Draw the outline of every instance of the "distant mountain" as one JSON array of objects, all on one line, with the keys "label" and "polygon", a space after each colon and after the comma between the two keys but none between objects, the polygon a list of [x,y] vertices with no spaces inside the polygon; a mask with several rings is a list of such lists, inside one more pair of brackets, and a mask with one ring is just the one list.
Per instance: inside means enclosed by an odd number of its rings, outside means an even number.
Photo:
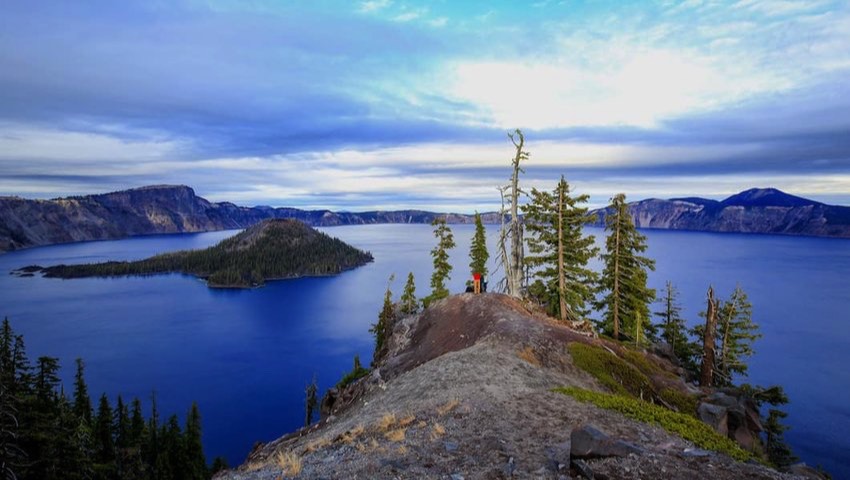
[{"label": "distant mountain", "polygon": [[[638,228],[648,228],[718,232],[759,233],[850,238],[850,207],[834,206],[787,194],[774,188],[753,188],[719,201],[695,197],[669,199],[649,199],[630,203],[629,208]],[[603,226],[607,209],[600,209],[593,212],[599,216],[596,225]]]},{"label": "distant mountain", "polygon": [[180,273],[192,275],[205,279],[210,287],[239,288],[262,286],[268,280],[313,276],[334,275],[372,261],[372,256],[293,219],[267,219],[207,249],[167,253],[137,261],[114,261],[94,264],[60,265],[47,267],[29,266],[20,270],[22,275],[32,274],[41,270],[46,277],[69,278],[126,276],[131,275],[153,275],[167,273]]},{"label": "distant mountain", "polygon": [[[415,210],[354,212],[334,212],[327,210],[302,210],[293,208],[243,207],[228,202],[214,203],[197,196],[192,188],[185,186],[157,185],[110,193],[45,200],[30,200],[17,197],[0,197],[0,252],[42,245],[83,241],[114,239],[138,235],[207,231],[246,228],[268,218],[294,218],[312,226],[323,226],[389,223],[430,223],[436,216],[445,214]],[[472,215],[448,214],[448,223],[473,223]],[[483,214],[486,223],[498,223],[497,214]]]}]

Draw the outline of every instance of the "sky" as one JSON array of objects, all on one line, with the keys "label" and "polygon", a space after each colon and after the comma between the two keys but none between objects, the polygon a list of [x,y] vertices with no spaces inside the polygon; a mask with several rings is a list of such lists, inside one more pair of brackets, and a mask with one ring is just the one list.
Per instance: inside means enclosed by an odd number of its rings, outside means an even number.
[{"label": "sky", "polygon": [[666,1],[434,1],[135,0],[5,0],[0,8],[0,194],[39,198],[103,192],[154,184],[187,184],[207,199],[241,204],[360,210],[413,208],[463,212],[498,209],[498,186],[507,183],[514,148],[505,133],[521,127],[530,153],[521,182],[528,188],[551,189],[563,174],[577,193],[589,194],[591,206],[604,205],[613,193],[625,192],[630,200],[697,195],[719,199],[750,187],[772,187],[825,202],[850,205],[850,2],[813,0]]}]

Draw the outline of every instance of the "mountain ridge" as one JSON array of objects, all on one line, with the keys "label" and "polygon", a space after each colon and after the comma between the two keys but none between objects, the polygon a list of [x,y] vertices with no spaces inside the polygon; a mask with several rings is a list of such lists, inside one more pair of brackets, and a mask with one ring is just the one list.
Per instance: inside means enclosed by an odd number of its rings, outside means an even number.
[{"label": "mountain ridge", "polygon": [[[629,210],[638,228],[647,228],[730,233],[753,233],[844,238],[850,238],[850,207],[830,205],[786,193],[774,188],[752,188],[718,201],[699,197],[672,198],[668,200],[652,198],[629,203]],[[609,211],[608,207],[591,211],[597,217],[594,226],[604,226],[605,218]]]},{"label": "mountain ridge", "polygon": [[[13,196],[0,196],[0,252],[60,243],[116,239],[148,234],[187,233],[246,228],[268,218],[293,218],[312,226],[358,225],[396,223],[429,223],[439,216],[446,216],[449,224],[473,223],[474,215],[436,212],[414,209],[390,211],[375,210],[360,212],[317,210],[263,206],[247,207],[228,202],[211,202],[197,195],[191,187],[184,185],[151,185],[131,189],[98,194],[34,200]],[[747,190],[720,201],[696,197],[640,200],[629,204],[637,227],[718,232],[759,233],[850,238],[850,207],[829,205],[768,188]],[[498,212],[482,213],[484,223],[499,224]],[[592,211],[599,216],[595,225],[603,226],[606,212],[605,208]]]}]

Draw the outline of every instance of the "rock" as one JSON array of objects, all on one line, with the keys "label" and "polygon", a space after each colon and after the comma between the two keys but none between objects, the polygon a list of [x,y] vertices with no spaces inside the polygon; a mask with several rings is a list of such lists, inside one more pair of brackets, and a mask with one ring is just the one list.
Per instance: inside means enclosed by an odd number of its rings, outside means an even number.
[{"label": "rock", "polygon": [[504,471],[507,477],[512,477],[516,469],[516,463],[514,457],[510,457],[504,469]]},{"label": "rock", "polygon": [[728,435],[728,413],[725,407],[708,403],[701,403],[699,406],[697,411],[699,419],[713,428],[717,432],[724,436]]},{"label": "rock", "polygon": [[705,457],[712,456],[714,453],[710,451],[702,449],[696,448],[687,448],[680,454],[684,457]]},{"label": "rock", "polygon": [[709,395],[704,401],[704,402],[729,408],[735,407],[739,405],[739,401],[737,397],[728,394],[721,391],[719,391]]},{"label": "rock", "polygon": [[826,480],[830,477],[821,472],[814,468],[809,466],[804,463],[797,463],[786,468],[786,470],[790,473],[801,476],[808,479],[815,480]]},{"label": "rock", "polygon": [[549,446],[544,449],[548,462],[550,470],[557,472],[562,470],[567,465],[570,463],[570,442],[564,442]]},{"label": "rock", "polygon": [[453,480],[464,480],[464,476],[462,474],[458,473],[455,473],[450,475],[450,479]]},{"label": "rock", "polygon": [[625,457],[631,454],[640,454],[644,451],[639,447],[626,441],[612,439],[607,435],[590,425],[586,425],[576,429],[571,432],[571,458],[596,458],[616,456],[617,457]]},{"label": "rock", "polygon": [[587,463],[582,460],[578,459],[573,459],[570,464],[571,468],[573,468],[579,476],[580,478],[584,478],[590,480],[594,480],[594,474],[592,469]]},{"label": "rock", "polygon": [[743,448],[749,451],[752,451],[754,446],[755,446],[756,438],[745,424],[740,426],[734,431],[733,435],[733,439]]},{"label": "rock", "polygon": [[454,442],[451,442],[447,441],[443,443],[447,452],[453,452],[457,450],[458,448],[458,444]]}]

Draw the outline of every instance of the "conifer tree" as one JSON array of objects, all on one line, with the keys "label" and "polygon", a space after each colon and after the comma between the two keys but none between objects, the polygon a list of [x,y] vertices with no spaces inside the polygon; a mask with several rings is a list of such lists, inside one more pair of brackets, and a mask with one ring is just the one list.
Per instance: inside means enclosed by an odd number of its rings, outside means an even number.
[{"label": "conifer tree", "polygon": [[598,253],[593,236],[583,236],[583,225],[595,219],[587,216],[587,208],[579,206],[588,200],[588,195],[571,196],[569,185],[563,176],[552,193],[532,189],[530,202],[523,209],[526,228],[532,234],[526,238],[530,253],[525,258],[526,264],[536,270],[537,281],[531,287],[532,293],[543,299],[550,314],[556,315],[563,321],[581,322],[588,313],[587,304],[593,300],[592,286],[596,280],[596,274],[587,267],[588,262]]},{"label": "conifer tree", "polygon": [[475,229],[470,248],[470,268],[471,274],[479,273],[485,279],[488,274],[487,262],[489,259],[489,254],[486,242],[486,230],[482,222],[481,216],[477,211],[474,217],[475,225]]},{"label": "conifer tree", "polygon": [[746,376],[748,368],[745,359],[754,353],[752,346],[753,342],[762,336],[758,331],[758,327],[752,320],[752,306],[741,286],[737,285],[729,301],[723,302],[718,311],[718,354],[716,360],[715,384],[721,386],[728,386],[732,384],[732,378],[735,374]]},{"label": "conifer tree", "polygon": [[113,436],[113,413],[106,394],[103,394],[100,399],[96,417],[94,421],[93,437],[94,443],[94,453],[96,465],[96,470],[101,473],[100,478],[109,478],[112,474],[112,470],[115,460],[115,446]]},{"label": "conifer tree", "polygon": [[[599,287],[604,296],[596,303],[597,308],[606,310],[601,322],[602,330],[619,341],[621,333],[633,334],[636,323],[649,318],[649,304],[654,300],[655,291],[647,287],[648,270],[654,270],[654,261],[641,255],[647,249],[646,238],[637,231],[628,209],[624,194],[616,194],[611,200],[605,220],[608,234],[606,241],[606,251],[602,256],[604,266]],[[639,332],[650,338],[654,336],[654,327],[646,320]]]},{"label": "conifer tree", "polygon": [[186,419],[185,436],[185,450],[188,461],[187,465],[188,473],[187,479],[192,480],[205,480],[210,477],[206,464],[206,459],[203,451],[202,436],[201,417],[197,403],[193,402],[192,406]]},{"label": "conifer tree", "polygon": [[92,425],[92,406],[84,376],[84,363],[82,358],[76,358],[76,370],[74,384],[74,414],[89,425]]},{"label": "conifer tree", "polygon": [[660,300],[661,308],[654,314],[661,319],[660,327],[662,340],[670,346],[675,356],[689,372],[696,372],[697,368],[693,360],[697,353],[695,344],[690,341],[685,321],[681,315],[681,307],[678,301],[678,291],[671,281],[667,281],[663,296]]},{"label": "conifer tree", "polygon": [[[391,333],[391,329],[395,319],[395,312],[392,300],[391,284],[394,279],[394,274],[390,276],[384,298],[382,309],[378,317],[378,321],[370,327],[370,332],[375,338],[375,347],[372,360],[372,366],[377,367],[385,354],[385,349],[386,337]],[[359,364],[359,356],[357,361]]]},{"label": "conifer tree", "polygon": [[404,287],[402,295],[400,299],[401,309],[402,313],[407,314],[415,314],[418,310],[418,305],[415,293],[415,281],[413,272],[409,272],[406,283]]},{"label": "conifer tree", "polygon": [[[524,150],[525,139],[521,130],[517,129],[508,135],[515,148],[515,155],[512,161],[512,174],[510,184],[499,188],[502,200],[502,207],[500,212],[501,224],[499,241],[500,261],[505,273],[505,290],[508,295],[518,298],[522,296],[523,281],[525,277],[523,226],[519,216],[519,199],[522,192],[519,186],[519,174],[524,172],[520,166],[521,162],[528,159],[530,154]],[[510,253],[507,246],[508,237],[510,237]],[[505,207],[506,196],[509,212]],[[511,215],[506,225],[507,215]]]},{"label": "conifer tree", "polygon": [[[311,383],[306,387],[305,394],[305,427],[310,425],[313,420],[314,410],[318,404],[317,393],[318,389],[316,377],[314,376]],[[357,363],[359,363],[359,357],[356,357]],[[355,371],[357,366],[355,365]]]},{"label": "conifer tree", "polygon": [[444,217],[434,218],[431,226],[435,226],[434,235],[438,240],[438,244],[431,251],[434,269],[431,279],[431,294],[424,299],[423,303],[426,308],[435,301],[445,298],[449,296],[449,292],[446,286],[446,282],[450,277],[452,266],[449,262],[449,250],[455,247],[452,231],[447,225]]}]

